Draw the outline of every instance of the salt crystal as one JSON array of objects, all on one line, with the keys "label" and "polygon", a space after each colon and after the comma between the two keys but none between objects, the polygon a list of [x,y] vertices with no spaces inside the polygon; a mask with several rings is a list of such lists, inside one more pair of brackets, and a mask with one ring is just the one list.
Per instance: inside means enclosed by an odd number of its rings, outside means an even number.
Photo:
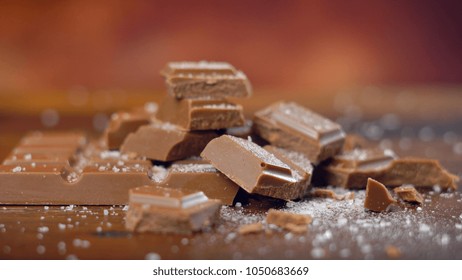
[{"label": "salt crystal", "polygon": [[102,227],[100,226],[99,225],[96,229],[96,231],[99,232],[97,233],[102,232]]},{"label": "salt crystal", "polygon": [[61,230],[65,230],[66,229],[66,225],[64,224],[58,223],[58,228]]},{"label": "salt crystal", "polygon": [[153,252],[151,252],[147,254],[146,253],[145,260],[160,260],[161,258],[159,254]]},{"label": "salt crystal", "polygon": [[293,237],[293,233],[290,232],[286,234],[285,233],[284,238],[286,240],[291,240]]},{"label": "salt crystal", "polygon": [[76,206],[74,205],[68,205],[70,206],[66,206],[65,209],[66,211],[70,211],[74,209],[73,208]]},{"label": "salt crystal", "polygon": [[239,208],[242,207],[242,203],[240,202],[236,202],[235,207]]},{"label": "salt crystal", "polygon": [[27,160],[28,161],[32,159],[32,155],[29,153],[28,153],[24,155],[24,160]]},{"label": "salt crystal", "polygon": [[424,210],[420,207],[417,207],[416,210],[420,212],[420,211]]},{"label": "salt crystal", "polygon": [[14,167],[11,171],[15,173],[23,171],[21,170],[23,169],[19,166],[15,166],[17,167]]},{"label": "salt crystal", "polygon": [[69,255],[65,258],[68,260],[78,260],[78,257],[76,255],[72,254],[70,255]]},{"label": "salt crystal", "polygon": [[121,209],[124,211],[128,211],[129,207],[130,206],[126,205]]},{"label": "salt crystal", "polygon": [[462,142],[459,142],[453,145],[453,152],[458,155],[462,155]]},{"label": "salt crystal", "polygon": [[45,253],[46,249],[43,245],[38,245],[40,246],[37,246],[36,250],[39,255],[40,253],[40,255]]},{"label": "salt crystal", "polygon": [[184,245],[188,245],[189,243],[189,239],[187,238],[182,238],[181,240],[181,244]]},{"label": "salt crystal", "polygon": [[120,171],[120,169],[115,166],[113,166],[112,171],[116,173]]},{"label": "salt crystal", "polygon": [[441,241],[441,245],[446,246],[450,243],[450,236],[447,234],[443,234],[440,241]]},{"label": "salt crystal", "polygon": [[110,212],[106,209],[104,209],[103,212],[106,217],[109,213]]},{"label": "salt crystal", "polygon": [[37,228],[38,232],[43,233],[47,233],[49,230],[49,228],[45,226],[41,226],[43,227],[39,227],[38,230]]},{"label": "salt crystal", "polygon": [[455,228],[461,230],[462,228],[462,224],[455,224]]},{"label": "salt crystal", "polygon": [[440,186],[438,185],[434,185],[433,187],[433,191],[436,193],[441,193],[441,189],[442,190]]},{"label": "salt crystal", "polygon": [[49,210],[49,206],[44,206],[44,210]]},{"label": "salt crystal", "polygon": [[325,252],[324,249],[320,248],[313,248],[311,251],[311,256],[316,259],[319,259],[324,257],[325,256]]},{"label": "salt crystal", "polygon": [[422,232],[430,232],[430,227],[426,224],[420,224],[419,227],[419,231]]}]

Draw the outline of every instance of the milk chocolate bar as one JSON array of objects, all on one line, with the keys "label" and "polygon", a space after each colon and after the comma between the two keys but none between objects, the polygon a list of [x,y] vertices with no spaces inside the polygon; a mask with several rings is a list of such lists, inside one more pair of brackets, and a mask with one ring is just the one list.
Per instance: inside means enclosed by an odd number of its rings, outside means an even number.
[{"label": "milk chocolate bar", "polygon": [[214,131],[184,131],[179,127],[170,123],[155,120],[150,124],[139,127],[137,131],[128,135],[122,145],[120,150],[124,153],[132,154],[154,160],[163,161],[170,161],[184,159],[193,156],[198,156],[210,140],[219,135]]},{"label": "milk chocolate bar", "polygon": [[310,161],[316,164],[335,155],[340,152],[344,142],[345,134],[339,125],[293,102],[278,102],[256,113],[255,112],[254,123],[255,132],[271,144],[279,147],[286,148],[306,154]]},{"label": "milk chocolate bar", "polygon": [[147,103],[145,107],[136,109],[128,112],[118,112],[111,115],[111,119],[104,133],[103,138],[105,141],[108,149],[119,149],[128,134],[136,131],[140,126],[145,125],[150,123],[152,118],[154,118],[157,110],[157,104],[153,103]]},{"label": "milk chocolate bar", "polygon": [[292,171],[290,167],[275,156],[256,144],[250,141],[232,136],[224,135],[211,141],[205,148],[200,155],[211,162],[210,163],[238,185],[248,192],[281,199],[289,200],[298,198],[306,187],[306,177],[302,177],[298,172]]},{"label": "milk chocolate bar", "polygon": [[224,204],[229,205],[233,205],[234,200],[239,190],[239,186],[232,181],[207,162],[200,160],[187,160],[176,162],[170,166],[163,176],[155,181],[159,181],[158,186],[168,188],[177,189],[190,192],[195,191],[200,191],[204,192],[206,196],[212,199],[219,199]]},{"label": "milk chocolate bar", "polygon": [[228,63],[220,62],[211,62],[202,61],[198,62],[169,62],[161,73],[165,78],[168,92],[171,96],[179,99],[184,98],[208,98],[217,99],[227,97],[249,97],[252,93],[252,89],[249,81],[243,72],[237,70]]},{"label": "milk chocolate bar", "polygon": [[142,186],[130,190],[129,195],[129,209],[126,216],[126,226],[127,230],[139,232],[149,232],[168,233],[189,234],[211,226],[218,220],[220,207],[221,203],[217,200],[210,200],[201,192],[184,192],[177,190],[158,187],[146,186]]},{"label": "milk chocolate bar", "polygon": [[169,122],[179,126],[185,130],[207,130],[222,129],[232,127],[244,125],[244,118],[242,106],[227,101],[223,99],[219,100],[213,99],[178,99],[168,96],[161,105],[157,117],[158,119],[165,122]]},{"label": "milk chocolate bar", "polygon": [[368,178],[367,182],[366,191],[366,195],[364,205],[366,209],[376,212],[382,212],[387,210],[390,205],[397,203],[397,202],[391,195],[385,186],[381,183],[373,179]]},{"label": "milk chocolate bar", "polygon": [[[25,137],[11,155],[0,167],[0,204],[24,204],[67,205],[71,204],[88,205],[111,205],[126,204],[128,200],[128,190],[137,185],[153,184],[148,175],[152,167],[151,162],[126,157],[117,152],[103,151],[93,147],[92,143],[82,146],[86,141],[81,134],[63,133],[43,133],[39,138],[33,139],[30,135]],[[69,150],[63,149],[61,155],[56,147],[69,147],[76,153],[69,156]]]},{"label": "milk chocolate bar", "polygon": [[400,186],[404,184],[410,184],[421,187],[431,187],[438,185],[445,189],[456,189],[459,178],[443,168],[438,161],[424,158],[397,158],[392,151],[388,150],[383,151],[375,149],[355,149],[355,150],[344,153],[333,158],[332,162],[324,168],[325,173],[321,174],[326,178],[328,184],[350,188],[365,188],[368,179],[370,177],[381,182],[387,186]]}]

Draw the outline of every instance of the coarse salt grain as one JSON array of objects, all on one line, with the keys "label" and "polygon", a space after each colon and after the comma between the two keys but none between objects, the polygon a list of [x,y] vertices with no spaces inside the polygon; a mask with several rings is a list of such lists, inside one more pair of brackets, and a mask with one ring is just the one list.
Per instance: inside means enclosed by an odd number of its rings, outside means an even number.
[{"label": "coarse salt grain", "polygon": [[146,253],[145,260],[160,260],[161,258],[159,254],[153,252],[151,252],[147,254]]},{"label": "coarse salt grain", "polygon": [[37,253],[41,255],[45,253],[46,249],[43,245],[38,245],[36,249]]},{"label": "coarse salt grain", "polygon": [[39,227],[38,230],[37,228],[38,232],[43,233],[47,233],[49,230],[49,228],[45,226],[41,226],[43,227]]}]

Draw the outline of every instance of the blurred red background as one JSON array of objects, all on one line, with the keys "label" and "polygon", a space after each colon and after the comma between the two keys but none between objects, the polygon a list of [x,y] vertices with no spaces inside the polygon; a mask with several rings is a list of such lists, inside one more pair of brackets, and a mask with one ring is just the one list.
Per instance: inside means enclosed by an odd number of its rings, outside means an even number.
[{"label": "blurred red background", "polygon": [[428,83],[449,84],[462,82],[462,1],[324,1],[320,0],[300,1],[170,1],[132,1],[113,0],[109,1],[0,1],[0,91],[24,91],[46,89],[66,90],[80,85],[90,89],[112,88],[135,89],[163,89],[163,82],[158,72],[168,60],[220,60],[229,61],[248,75],[256,89],[331,89],[370,84],[419,84]]}]

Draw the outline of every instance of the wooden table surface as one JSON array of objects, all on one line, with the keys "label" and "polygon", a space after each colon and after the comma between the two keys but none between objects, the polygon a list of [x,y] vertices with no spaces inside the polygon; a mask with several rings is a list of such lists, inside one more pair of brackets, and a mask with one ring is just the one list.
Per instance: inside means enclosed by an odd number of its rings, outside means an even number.
[{"label": "wooden table surface", "polygon": [[[363,211],[364,191],[355,191],[355,201],[335,201],[327,199],[307,199],[285,205],[259,198],[252,199],[241,207],[222,207],[220,224],[208,231],[191,235],[136,234],[124,230],[125,209],[121,206],[108,207],[62,206],[22,206],[0,205],[0,259],[143,259],[147,257],[167,259],[385,259],[394,257],[386,253],[388,246],[395,246],[400,252],[398,259],[462,259],[462,196],[460,192],[440,192],[430,189],[425,191],[425,201],[421,208],[402,208],[390,213],[379,214]],[[247,115],[279,99],[293,100],[342,123],[347,131],[361,134],[383,147],[392,148],[401,156],[413,155],[438,159],[452,173],[462,175],[462,96],[458,87],[373,88],[369,87],[329,93],[310,92],[284,93],[258,90],[253,98],[236,101],[244,104]],[[44,109],[53,108],[59,113],[59,124],[51,130],[81,129],[95,136],[95,113],[101,119],[112,111],[142,104],[147,101],[159,101],[163,94],[144,93],[108,92],[91,95],[85,103],[72,103],[66,93],[0,94],[0,158],[4,158],[27,131],[48,129],[40,122],[40,114]],[[242,236],[236,233],[239,225],[263,220],[267,210],[274,207],[300,213],[310,213],[315,219],[306,234],[295,234],[283,231]]]}]

